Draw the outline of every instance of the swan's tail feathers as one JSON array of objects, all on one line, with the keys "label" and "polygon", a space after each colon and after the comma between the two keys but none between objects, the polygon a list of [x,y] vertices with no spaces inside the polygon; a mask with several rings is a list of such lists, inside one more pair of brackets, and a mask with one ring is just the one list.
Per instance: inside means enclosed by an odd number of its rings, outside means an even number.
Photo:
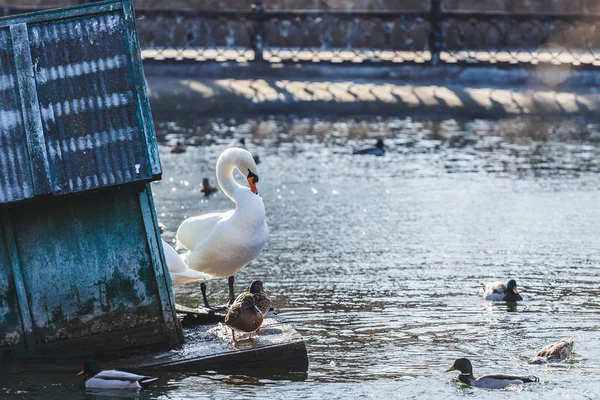
[{"label": "swan's tail feathers", "polygon": [[524,383],[531,383],[538,382],[540,381],[538,377],[534,376],[529,376],[525,377],[521,377],[521,379],[523,382]]},{"label": "swan's tail feathers", "polygon": [[184,271],[179,273],[180,276],[183,276],[191,279],[198,280],[210,280],[215,278],[211,275],[206,273],[193,270],[188,268],[188,269]]},{"label": "swan's tail feathers", "polygon": [[144,386],[147,385],[148,385],[157,380],[159,379],[157,378],[152,377],[148,376],[146,376],[144,377],[138,381],[140,385]]}]

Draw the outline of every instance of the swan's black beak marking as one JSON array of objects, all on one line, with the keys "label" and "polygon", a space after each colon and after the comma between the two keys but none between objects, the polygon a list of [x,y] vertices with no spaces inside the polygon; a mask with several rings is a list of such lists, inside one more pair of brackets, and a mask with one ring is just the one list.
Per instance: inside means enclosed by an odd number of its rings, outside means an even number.
[{"label": "swan's black beak marking", "polygon": [[251,191],[255,194],[258,195],[258,190],[256,186],[256,184],[259,180],[259,177],[248,169],[248,173],[247,178]]}]

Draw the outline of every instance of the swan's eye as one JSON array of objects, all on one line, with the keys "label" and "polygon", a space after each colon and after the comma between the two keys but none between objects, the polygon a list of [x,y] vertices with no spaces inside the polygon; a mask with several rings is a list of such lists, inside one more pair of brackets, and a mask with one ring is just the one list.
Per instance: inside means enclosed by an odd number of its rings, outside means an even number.
[{"label": "swan's eye", "polygon": [[248,172],[247,179],[253,178],[254,183],[258,182],[259,181],[259,177],[248,169]]}]

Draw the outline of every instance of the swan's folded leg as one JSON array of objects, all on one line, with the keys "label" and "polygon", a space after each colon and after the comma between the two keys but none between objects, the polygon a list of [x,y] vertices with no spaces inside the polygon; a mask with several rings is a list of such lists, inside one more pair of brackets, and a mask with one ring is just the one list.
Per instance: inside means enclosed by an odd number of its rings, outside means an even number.
[{"label": "swan's folded leg", "polygon": [[201,290],[203,298],[203,301],[206,308],[210,308],[210,306],[207,298],[206,289],[207,289],[206,284],[205,282],[201,282]]},{"label": "swan's folded leg", "polygon": [[228,305],[230,306],[234,303],[235,299],[234,288],[234,276],[230,276],[228,279],[229,291],[229,298]]}]

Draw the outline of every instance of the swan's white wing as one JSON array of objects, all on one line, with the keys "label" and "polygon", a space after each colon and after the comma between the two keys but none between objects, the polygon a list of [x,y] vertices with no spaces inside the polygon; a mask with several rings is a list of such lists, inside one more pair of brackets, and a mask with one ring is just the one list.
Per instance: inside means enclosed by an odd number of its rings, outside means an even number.
[{"label": "swan's white wing", "polygon": [[176,238],[179,245],[188,250],[192,250],[203,240],[208,236],[216,224],[224,218],[228,218],[233,214],[234,210],[223,213],[211,213],[186,219],[179,227],[176,234]]},{"label": "swan's white wing", "polygon": [[189,269],[187,265],[173,247],[163,240],[162,243],[166,261],[173,284],[183,284],[199,280],[205,280],[212,279],[211,275],[201,272]]}]

